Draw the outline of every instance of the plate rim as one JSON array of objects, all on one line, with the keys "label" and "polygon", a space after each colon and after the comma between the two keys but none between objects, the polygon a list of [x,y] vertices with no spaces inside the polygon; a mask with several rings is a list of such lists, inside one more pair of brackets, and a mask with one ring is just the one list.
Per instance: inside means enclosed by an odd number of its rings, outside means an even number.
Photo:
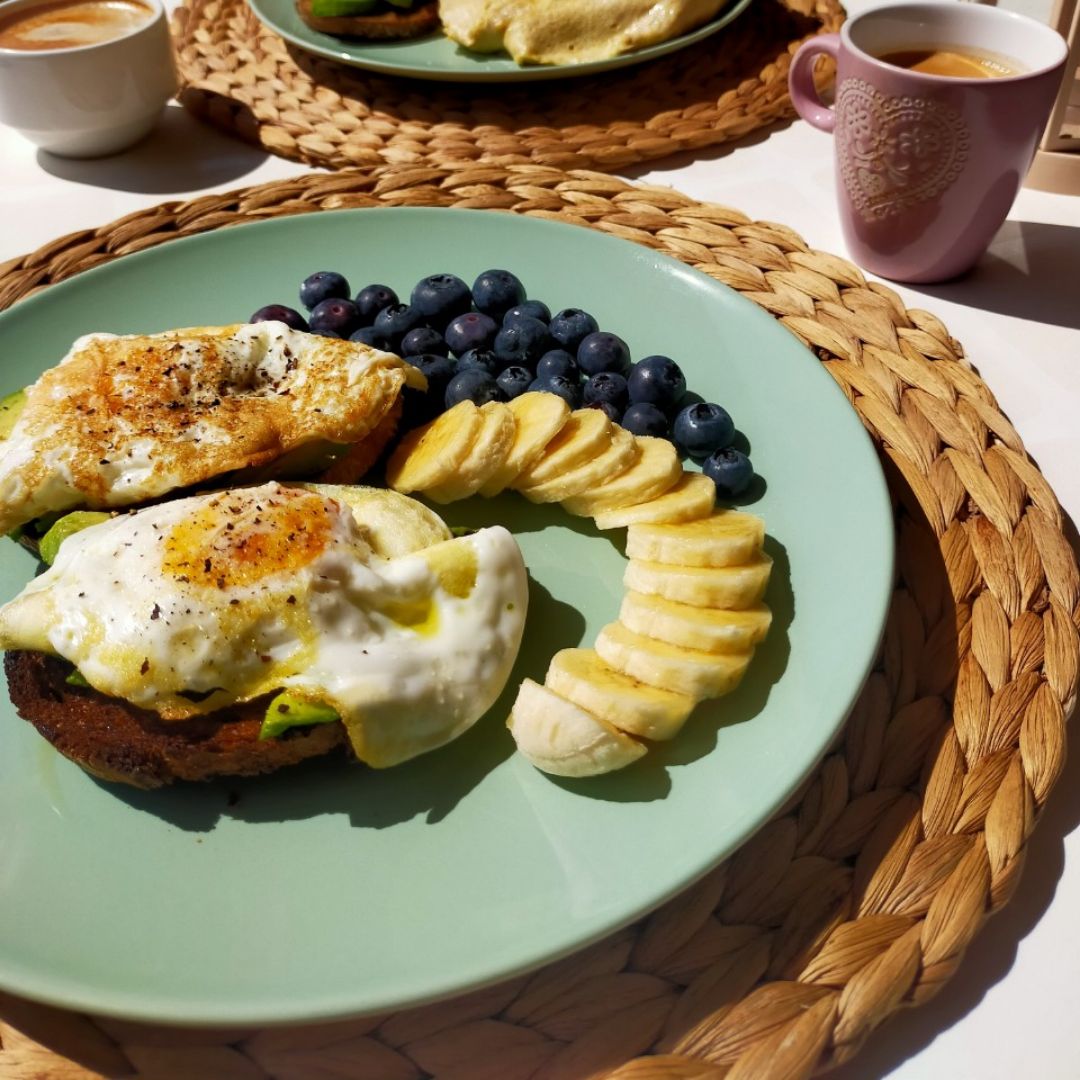
[{"label": "plate rim", "polygon": [[[881,551],[880,595],[873,597],[878,632],[837,715],[798,777],[758,811],[742,836],[719,850],[644,904],[580,935],[572,942],[520,963],[432,989],[421,995],[405,993],[394,999],[381,998],[377,1004],[328,1006],[332,994],[307,1008],[275,1013],[237,1008],[234,1000],[229,1012],[211,1011],[205,997],[199,1008],[164,1009],[165,995],[157,995],[154,1006],[130,1000],[133,992],[108,990],[109,1001],[102,1003],[91,986],[82,994],[47,989],[53,978],[42,979],[34,986],[9,980],[9,967],[0,968],[0,988],[38,1002],[101,1016],[181,1027],[248,1025],[263,1027],[344,1020],[414,1008],[462,996],[539,969],[591,946],[647,916],[699,881],[748,842],[808,780],[844,726],[873,668],[886,628],[896,560],[895,520],[887,481],[871,437],[853,410],[849,411],[853,432],[860,435],[872,466],[873,494],[886,513],[879,520],[886,550]],[[774,328],[778,320],[741,293],[669,254],[578,222],[553,220],[522,213],[501,216],[545,231],[587,230],[591,241],[649,260],[657,260],[699,278],[710,287],[728,294],[750,317]],[[409,217],[454,215],[491,218],[491,211],[456,207],[386,207],[323,209],[317,214],[351,218],[377,212]],[[84,271],[18,302],[0,315],[0,335],[8,312],[32,310],[56,296],[55,290],[74,291],[85,278]],[[235,234],[248,228],[302,228],[313,214],[296,214],[241,223],[218,235]],[[194,246],[218,233],[217,229],[178,238],[124,257],[124,261],[160,258],[159,249],[174,250],[173,245]],[[843,397],[844,393],[810,350],[791,334],[791,345],[802,349],[816,370],[822,386]],[[116,259],[89,269],[106,272]]]},{"label": "plate rim", "polygon": [[[427,68],[410,64],[358,56],[343,45],[336,47],[309,40],[285,26],[278,15],[268,12],[268,8],[292,3],[292,0],[245,0],[258,20],[289,44],[315,56],[381,75],[402,77],[428,82],[467,83],[505,83],[551,81],[585,77],[636,65],[665,56],[703,41],[727,26],[746,10],[754,0],[730,0],[728,6],[703,25],[671,39],[610,58],[573,65],[546,65],[467,69],[463,70],[444,66]],[[408,44],[404,41],[387,43],[369,42],[361,46],[367,50],[382,45]],[[487,58],[502,63],[514,63],[504,54],[493,54]],[[319,34],[330,42],[337,41],[332,35]],[[425,39],[416,38],[414,44]]]}]

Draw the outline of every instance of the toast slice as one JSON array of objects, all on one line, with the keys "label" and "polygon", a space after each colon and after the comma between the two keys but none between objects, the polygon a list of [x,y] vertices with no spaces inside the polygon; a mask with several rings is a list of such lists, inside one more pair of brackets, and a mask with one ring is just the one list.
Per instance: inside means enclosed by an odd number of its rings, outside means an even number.
[{"label": "toast slice", "polygon": [[20,716],[29,721],[58,751],[99,779],[151,790],[177,780],[194,781],[262,774],[340,749],[347,744],[344,726],[339,722],[293,728],[279,738],[258,740],[267,702],[266,697],[190,720],[167,722],[154,713],[91,689],[66,683],[71,665],[45,653],[12,651],[5,654],[4,663],[11,700]]}]

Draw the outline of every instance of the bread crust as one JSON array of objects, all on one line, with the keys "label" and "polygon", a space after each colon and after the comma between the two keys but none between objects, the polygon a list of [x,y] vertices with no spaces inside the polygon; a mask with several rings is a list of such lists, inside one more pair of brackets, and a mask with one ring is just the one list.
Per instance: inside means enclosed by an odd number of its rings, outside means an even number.
[{"label": "bread crust", "polygon": [[408,11],[381,11],[371,15],[326,17],[314,16],[311,11],[311,0],[298,0],[297,6],[299,14],[306,24],[315,30],[335,36],[357,38],[368,40],[391,40],[415,37],[435,31],[440,25],[437,0],[425,0]]},{"label": "bread crust", "polygon": [[265,697],[190,720],[165,722],[156,714],[86,687],[70,686],[65,680],[72,668],[69,663],[43,653],[12,651],[5,654],[4,663],[11,700],[20,716],[27,720],[61,753],[98,778],[146,789],[157,788],[177,780],[194,781],[264,774],[344,747],[346,732],[341,722],[292,729],[280,738],[259,741],[258,735],[269,698]]}]

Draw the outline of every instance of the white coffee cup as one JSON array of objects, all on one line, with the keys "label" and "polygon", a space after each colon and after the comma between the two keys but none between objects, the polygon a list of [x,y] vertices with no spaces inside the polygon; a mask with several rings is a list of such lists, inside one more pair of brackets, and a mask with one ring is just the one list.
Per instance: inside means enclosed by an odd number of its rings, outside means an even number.
[{"label": "white coffee cup", "polygon": [[[120,36],[92,44],[28,50],[0,47],[0,123],[11,126],[44,150],[66,157],[95,157],[117,152],[136,142],[151,131],[177,86],[167,15],[160,0],[139,0],[151,13],[147,20]],[[41,0],[3,0],[0,4],[0,18],[40,6]]]}]

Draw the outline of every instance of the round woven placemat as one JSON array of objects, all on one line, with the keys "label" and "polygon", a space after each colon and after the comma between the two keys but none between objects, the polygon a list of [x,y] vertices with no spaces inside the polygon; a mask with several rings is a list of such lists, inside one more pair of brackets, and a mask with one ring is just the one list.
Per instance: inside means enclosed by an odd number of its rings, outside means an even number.
[{"label": "round woven placemat", "polygon": [[323,59],[291,46],[261,24],[243,0],[190,0],[174,14],[182,104],[207,121],[281,156],[331,168],[389,163],[446,166],[483,160],[502,165],[525,163],[616,171],[638,163],[723,143],[793,114],[787,89],[787,70],[794,50],[808,35],[838,29],[844,14],[838,0],[757,0],[727,28],[703,42],[665,58],[594,77],[524,84],[450,84],[382,76]]},{"label": "round woven placemat", "polygon": [[880,659],[839,740],[798,797],[727,862],[655,914],[567,960],[467,997],[395,1015],[297,1029],[180,1031],[77,1016],[0,994],[0,1073],[9,1077],[274,1080],[583,1080],[791,1080],[845,1061],[892,1011],[930,999],[953,972],[984,920],[1007,901],[1017,884],[1028,838],[1064,762],[1066,718],[1074,706],[1078,676],[1078,572],[1055,497],[987,389],[941,322],[928,312],[906,309],[896,294],[839,257],[815,251],[784,225],[752,221],[736,211],[595,173],[482,166],[469,170],[356,170],[301,178],[144,210],[101,228],[71,235],[0,267],[0,307],[91,266],[182,236],[257,219],[334,208],[414,205],[488,208],[577,223],[663,250],[755,300],[810,346],[845,391],[881,452],[894,501],[898,546],[897,580]]}]

